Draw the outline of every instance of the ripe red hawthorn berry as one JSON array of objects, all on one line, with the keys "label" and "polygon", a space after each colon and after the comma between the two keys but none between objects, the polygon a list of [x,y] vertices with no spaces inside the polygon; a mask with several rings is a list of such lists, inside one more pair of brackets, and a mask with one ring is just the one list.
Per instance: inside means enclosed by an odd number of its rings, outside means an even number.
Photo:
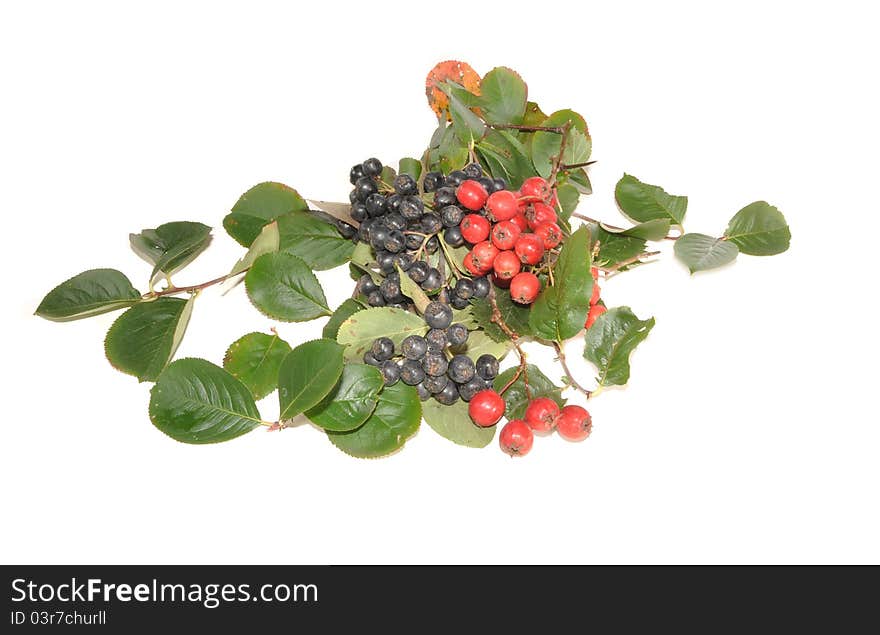
[{"label": "ripe red hawthorn berry", "polygon": [[559,407],[556,402],[547,397],[542,397],[534,399],[530,402],[526,409],[524,417],[525,422],[534,430],[540,432],[550,432],[556,425],[556,420],[560,412]]},{"label": "ripe red hawthorn berry", "polygon": [[590,435],[591,429],[591,417],[588,411],[580,406],[572,405],[568,405],[563,408],[558,416],[556,428],[561,437],[569,441],[581,441],[585,439]]},{"label": "ripe red hawthorn berry", "polygon": [[520,195],[523,197],[535,198],[541,201],[545,201],[549,199],[551,193],[549,185],[546,180],[540,177],[531,177],[524,181],[520,189]]},{"label": "ripe red hawthorn berry", "polygon": [[590,303],[591,307],[597,304],[600,298],[601,290],[598,282],[594,280],[592,290],[592,294],[590,299]]},{"label": "ripe red hawthorn berry", "polygon": [[465,255],[463,262],[465,267],[471,274],[475,276],[480,276],[484,274],[479,269],[474,263],[473,258],[470,252]]},{"label": "ripe red hawthorn berry", "polygon": [[460,204],[471,211],[481,210],[486,203],[489,196],[484,186],[478,182],[473,180],[466,180],[459,185],[456,191],[456,197]]},{"label": "ripe red hawthorn berry", "polygon": [[529,228],[527,219],[524,213],[520,212],[509,221],[518,226],[521,232],[526,232]]},{"label": "ripe red hawthorn berry", "polygon": [[468,404],[468,413],[474,423],[479,426],[484,427],[490,427],[496,424],[504,414],[506,406],[504,401],[500,394],[490,388],[476,393]]},{"label": "ripe red hawthorn berry", "polygon": [[543,240],[535,234],[530,234],[526,233],[520,235],[515,244],[515,252],[523,263],[531,265],[536,265],[541,261],[545,250]]},{"label": "ripe red hawthorn berry", "polygon": [[509,280],[521,272],[521,264],[518,257],[513,251],[507,250],[499,253],[494,260],[493,266],[496,277],[505,280]]},{"label": "ripe red hawthorn berry", "polygon": [[494,245],[501,250],[508,250],[513,249],[518,238],[522,232],[519,226],[511,221],[507,220],[496,223],[491,230],[491,239]]},{"label": "ripe red hawthorn berry", "polygon": [[490,223],[486,218],[478,214],[467,214],[462,220],[460,224],[460,228],[462,235],[467,242],[474,244],[484,241],[488,238],[490,230]]},{"label": "ripe red hawthorn berry", "polygon": [[515,192],[507,190],[502,190],[493,193],[489,196],[486,204],[489,212],[496,221],[505,221],[510,219],[518,213],[518,198]]},{"label": "ripe red hawthorn berry", "polygon": [[482,273],[484,274],[492,270],[493,264],[495,259],[499,253],[499,249],[490,242],[484,240],[473,247],[471,253],[474,266]]},{"label": "ripe red hawthorn berry", "polygon": [[534,231],[539,226],[544,223],[557,223],[558,219],[557,215],[553,208],[543,203],[534,203],[525,214],[530,228]]},{"label": "ripe red hawthorn berry", "polygon": [[523,420],[516,419],[509,422],[503,426],[499,435],[499,443],[503,452],[513,457],[520,456],[524,456],[529,453],[532,447],[534,439],[533,432]]},{"label": "ripe red hawthorn berry", "polygon": [[551,249],[557,246],[562,240],[562,232],[556,223],[548,222],[539,225],[535,228],[534,232],[543,242],[544,249]]},{"label": "ripe red hawthorn berry", "polygon": [[530,304],[534,302],[540,291],[540,281],[536,275],[530,272],[522,272],[514,276],[510,281],[510,290],[511,298],[516,302],[520,304]]},{"label": "ripe red hawthorn berry", "polygon": [[591,274],[594,280],[598,280],[599,276],[599,269],[596,267],[591,267]]},{"label": "ripe red hawthorn berry", "polygon": [[585,329],[588,329],[592,327],[598,317],[607,311],[607,309],[604,305],[596,304],[590,307],[585,323]]}]

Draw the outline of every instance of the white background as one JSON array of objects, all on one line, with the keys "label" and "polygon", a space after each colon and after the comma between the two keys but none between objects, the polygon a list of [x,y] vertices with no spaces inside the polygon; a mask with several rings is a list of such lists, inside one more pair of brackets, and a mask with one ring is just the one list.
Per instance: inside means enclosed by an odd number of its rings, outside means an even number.
[{"label": "white background", "polygon": [[[329,3],[184,3],[10,2],[0,8],[0,184],[5,252],[0,561],[9,563],[836,562],[880,562],[876,304],[878,125],[876,24],[864,3],[532,3],[370,3],[347,8]],[[94,267],[119,267],[142,289],[149,269],[128,248],[127,233],[173,220],[199,220],[216,227],[213,247],[177,278],[178,284],[199,282],[227,271],[241,251],[222,229],[221,219],[242,192],[262,180],[283,180],[308,197],[347,200],[349,165],[374,154],[387,162],[423,150],[435,122],[423,96],[423,78],[434,62],[450,58],[467,60],[481,73],[501,64],[517,68],[546,112],[570,106],[586,116],[594,140],[593,196],[583,201],[581,211],[614,222],[613,185],[624,171],[690,198],[687,229],[717,234],[740,207],[756,199],[768,199],[785,213],[794,233],[790,252],[774,258],[741,257],[733,267],[692,277],[668,255],[661,262],[609,281],[603,292],[609,305],[626,304],[658,325],[633,357],[632,382],[593,401],[594,435],[581,445],[540,438],[528,459],[511,461],[493,445],[480,452],[455,446],[425,428],[392,458],[365,462],[346,457],[313,428],[253,433],[228,444],[200,447],[177,444],[154,429],[146,414],[149,386],[113,370],[103,357],[102,339],[115,314],[63,325],[31,316],[44,293],[72,274]],[[222,299],[214,289],[201,296],[179,356],[203,356],[219,364],[227,345],[245,332],[271,327],[239,290]],[[320,274],[333,306],[350,293],[346,272]],[[293,344],[317,335],[320,323],[278,327]],[[260,404],[265,419],[278,413],[272,397]],[[549,354],[532,358],[558,378]]]}]

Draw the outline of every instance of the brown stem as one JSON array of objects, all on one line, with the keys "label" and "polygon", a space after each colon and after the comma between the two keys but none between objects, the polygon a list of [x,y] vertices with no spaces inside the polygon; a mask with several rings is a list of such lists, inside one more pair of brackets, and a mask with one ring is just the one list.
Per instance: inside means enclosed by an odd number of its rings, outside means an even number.
[{"label": "brown stem", "polygon": [[511,340],[519,357],[520,365],[511,380],[504,386],[500,392],[503,395],[522,375],[524,382],[524,386],[527,398],[531,400],[531,391],[528,379],[526,356],[519,343],[519,335],[508,326],[502,316],[497,304],[494,286],[490,284],[489,295],[489,299],[492,309],[491,322],[497,324],[501,329]]},{"label": "brown stem", "polygon": [[651,251],[647,252],[643,252],[635,256],[617,263],[611,267],[600,267],[598,268],[607,274],[617,272],[622,268],[641,261],[641,259],[659,255],[660,251]]},{"label": "brown stem", "polygon": [[565,355],[562,346],[558,343],[554,341],[554,347],[557,353],[558,359],[569,381],[569,385],[586,395],[588,399],[592,395],[592,391],[585,388],[577,381],[571,372],[567,364]]},{"label": "brown stem", "polygon": [[[576,213],[572,213],[571,217],[580,219],[588,222],[602,225],[613,231],[626,231],[626,228],[621,228],[581,214]],[[678,240],[680,236],[667,235],[661,239],[664,240],[669,240],[673,241]]]},{"label": "brown stem", "polygon": [[200,284],[188,286],[180,287],[173,286],[159,291],[152,291],[144,295],[144,298],[154,298],[182,293],[201,291],[206,288],[223,282],[230,278],[246,273],[249,268],[243,270],[234,274],[227,274]]},{"label": "brown stem", "polygon": [[572,164],[564,164],[560,166],[560,170],[567,170],[580,168],[589,166],[596,163],[596,160],[593,160],[584,162]]},{"label": "brown stem", "polygon": [[488,123],[486,125],[492,128],[499,129],[506,129],[527,132],[549,132],[559,134],[564,134],[565,127],[532,126],[512,124]]},{"label": "brown stem", "polygon": [[573,123],[569,121],[562,127],[562,136],[558,155],[554,158],[553,165],[548,183],[552,189],[555,185],[558,173],[562,164],[562,159],[564,155],[565,149],[569,136],[570,131]]}]

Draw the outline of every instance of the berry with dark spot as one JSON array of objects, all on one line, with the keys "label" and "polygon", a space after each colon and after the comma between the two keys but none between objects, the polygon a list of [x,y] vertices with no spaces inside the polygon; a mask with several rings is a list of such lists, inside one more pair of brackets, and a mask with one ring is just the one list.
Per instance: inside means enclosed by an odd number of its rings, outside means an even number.
[{"label": "berry with dark spot", "polygon": [[499,362],[497,358],[492,355],[487,353],[480,356],[477,360],[475,365],[478,376],[485,380],[490,381],[497,377],[499,370]]},{"label": "berry with dark spot", "polygon": [[419,362],[415,360],[405,360],[401,366],[401,372],[400,377],[403,382],[408,385],[414,386],[421,383],[425,378],[425,372]]},{"label": "berry with dark spot", "polygon": [[403,196],[416,194],[418,190],[416,182],[411,175],[403,173],[396,176],[394,180],[393,185],[395,192]]},{"label": "berry with dark spot", "polygon": [[420,285],[423,290],[430,292],[436,291],[440,289],[443,283],[442,277],[438,269],[434,268],[430,268],[426,278]]},{"label": "berry with dark spot", "polygon": [[422,185],[425,192],[429,193],[435,191],[442,184],[444,177],[440,172],[429,172],[425,174]]},{"label": "berry with dark spot", "polygon": [[454,347],[463,345],[468,339],[468,330],[463,324],[457,323],[449,326],[446,331],[449,345]]},{"label": "berry with dark spot", "polygon": [[451,308],[447,305],[436,301],[432,301],[426,307],[424,313],[424,318],[426,322],[431,328],[442,329],[446,329],[452,323],[453,315]]},{"label": "berry with dark spot", "polygon": [[440,209],[440,215],[442,222],[445,227],[455,227],[460,224],[464,216],[463,211],[458,206],[450,205]]},{"label": "berry with dark spot", "polygon": [[453,291],[456,296],[466,300],[469,299],[475,295],[475,284],[472,279],[464,278],[460,278],[456,283]]},{"label": "berry with dark spot", "polygon": [[483,177],[483,171],[481,165],[475,162],[469,164],[462,169],[467,178],[472,179],[478,179]]},{"label": "berry with dark spot", "polygon": [[473,361],[465,355],[455,355],[450,361],[448,365],[448,369],[447,373],[452,380],[459,384],[465,384],[473,379],[475,375],[475,366]]},{"label": "berry with dark spot", "polygon": [[417,335],[410,335],[403,340],[401,344],[401,351],[406,358],[412,360],[419,360],[424,357],[428,350],[428,342],[424,337]]},{"label": "berry with dark spot", "polygon": [[435,376],[444,375],[448,369],[448,362],[445,356],[441,353],[428,352],[421,362],[421,367],[427,375]]}]

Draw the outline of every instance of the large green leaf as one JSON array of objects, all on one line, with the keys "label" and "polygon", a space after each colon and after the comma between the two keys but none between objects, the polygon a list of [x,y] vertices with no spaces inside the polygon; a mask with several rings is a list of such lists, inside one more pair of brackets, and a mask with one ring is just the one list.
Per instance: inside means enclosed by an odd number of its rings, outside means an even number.
[{"label": "large green leaf", "polygon": [[554,272],[555,285],[546,287],[538,297],[533,305],[529,315],[529,321],[533,334],[546,340],[561,342],[574,336],[582,330],[589,308],[589,301],[592,291],[593,279],[590,272],[590,233],[588,227],[581,227],[565,242],[557,261]]},{"label": "large green leaf", "polygon": [[277,182],[264,182],[253,187],[241,196],[223,222],[224,227],[231,237],[247,248],[258,235],[265,224],[289,212],[308,210],[308,204],[293,188]]},{"label": "large green leaf", "polygon": [[398,174],[407,174],[417,181],[419,180],[422,170],[422,163],[417,159],[409,157],[404,157],[399,160]]},{"label": "large green leaf", "polygon": [[361,361],[365,352],[372,344],[375,339],[382,337],[389,337],[398,347],[406,337],[413,334],[424,335],[428,329],[427,325],[422,318],[412,313],[399,309],[387,307],[380,307],[367,309],[356,313],[349,318],[339,327],[337,337],[338,343],[346,347],[345,356],[346,361]]},{"label": "large green leaf", "polygon": [[591,250],[596,240],[600,241],[599,252],[595,260],[596,266],[609,267],[634,257],[645,251],[646,243],[644,239],[608,231],[596,224],[591,224],[592,239]]},{"label": "large green leaf", "polygon": [[467,91],[454,84],[448,82],[437,86],[449,96],[449,105],[453,131],[461,143],[466,145],[480,140],[486,132],[486,127],[482,120],[467,106],[465,98]]},{"label": "large green leaf", "polygon": [[188,358],[175,361],[165,369],[152,389],[149,410],[151,420],[158,429],[179,442],[198,444],[213,443],[231,440],[254,429],[261,424],[260,416],[251,394],[245,385],[221,368],[203,359]]},{"label": "large green leaf", "polygon": [[342,346],[329,339],[318,339],[307,342],[296,347],[284,358],[279,369],[278,382],[280,406],[279,420],[285,421],[316,406],[334,389],[343,369]]},{"label": "large green leaf", "polygon": [[334,312],[323,329],[322,333],[322,337],[330,339],[336,339],[340,325],[357,312],[364,310],[364,307],[354,299],[350,298],[344,301]]},{"label": "large green leaf", "polygon": [[175,353],[187,328],[196,296],[192,295],[188,300],[170,297],[161,297],[153,301],[140,303],[130,308],[115,321],[108,332],[105,341],[105,353],[110,362],[116,369],[136,377],[141,381],[155,381]]},{"label": "large green leaf", "polygon": [[252,303],[267,316],[284,321],[296,322],[307,321],[323,315],[331,315],[323,290],[308,265],[299,258],[293,255],[279,252],[261,255],[252,265],[245,277],[245,286]]},{"label": "large green leaf", "polygon": [[688,200],[686,196],[677,196],[668,194],[661,187],[647,184],[626,173],[618,182],[615,189],[615,196],[618,206],[628,217],[637,222],[644,222],[656,219],[669,219],[673,224],[681,225],[687,210]]},{"label": "large green leaf", "polygon": [[408,439],[418,431],[422,415],[421,407],[416,388],[399,382],[385,388],[380,395],[375,410],[363,425],[351,432],[334,433],[328,432],[329,440],[345,453],[358,458],[376,458],[390,454],[402,447]]},{"label": "large green leaf", "polygon": [[[513,332],[522,337],[530,336],[532,332],[529,322],[529,313],[531,307],[518,304],[513,301],[507,292],[496,292],[496,302],[503,321],[510,327]],[[472,301],[472,314],[478,325],[483,328],[490,337],[497,342],[508,342],[509,338],[498,325],[492,322],[492,307],[490,301],[485,298]]]},{"label": "large green leaf", "polygon": [[513,124],[520,124],[525,113],[527,100],[527,85],[516,72],[506,67],[497,67],[488,72],[482,79],[480,85],[481,94],[478,101],[485,119],[488,123]]},{"label": "large green leaf", "polygon": [[466,355],[475,361],[483,354],[490,354],[499,359],[503,359],[513,346],[511,340],[498,341],[494,340],[482,330],[474,330],[469,333],[468,341],[463,345],[453,349],[456,354],[462,354]]},{"label": "large green leaf", "polygon": [[557,194],[559,201],[559,216],[567,221],[570,219],[571,215],[576,209],[579,203],[580,197],[580,193],[576,187],[570,183],[565,183],[557,187]]},{"label": "large green leaf", "polygon": [[362,364],[346,364],[343,369],[341,377],[333,390],[316,406],[305,413],[308,419],[325,430],[339,432],[351,431],[361,426],[372,414],[377,404],[379,394],[383,388],[384,382],[382,375],[377,368]]},{"label": "large green leaf", "polygon": [[476,149],[490,165],[492,176],[496,178],[504,178],[510,188],[518,188],[526,178],[536,175],[534,167],[528,156],[528,150],[512,133],[502,130],[490,130],[485,137],[476,145]]},{"label": "large green leaf", "polygon": [[[525,375],[521,374],[513,384],[507,389],[503,395],[506,405],[505,415],[508,420],[523,418],[529,401],[541,397],[548,397],[552,399],[561,407],[565,405],[566,401],[562,396],[562,388],[556,385],[540,371],[538,367],[528,364],[525,373],[528,377],[529,392],[526,391],[525,380]],[[494,380],[494,387],[496,391],[501,391],[510,381],[518,371],[519,366],[505,370]]]},{"label": "large green leaf", "polygon": [[[589,159],[591,152],[591,141],[585,120],[581,115],[571,110],[566,109],[555,112],[545,119],[540,125],[544,127],[561,127],[571,121],[571,127],[563,156],[563,164],[573,164],[585,162]],[[534,166],[538,174],[546,178],[550,176],[555,158],[559,153],[561,145],[562,135],[554,132],[537,132],[533,135],[531,147],[531,155]]]},{"label": "large green leaf", "polygon": [[67,280],[56,287],[45,296],[36,310],[35,314],[46,319],[60,322],[76,320],[108,312],[136,304],[141,300],[141,293],[134,288],[129,280],[123,273],[113,269],[95,269],[83,272]]},{"label": "large green leaf", "polygon": [[142,258],[154,266],[151,276],[151,285],[165,277],[169,277],[194,260],[211,242],[211,227],[201,223],[186,221],[177,221],[163,224],[153,229],[145,229],[137,234],[130,234],[130,243],[133,250]]},{"label": "large green leaf", "polygon": [[468,410],[468,403],[460,400],[450,406],[441,404],[434,399],[430,399],[422,403],[422,415],[426,423],[438,434],[455,443],[466,447],[479,448],[486,447],[494,437],[497,425],[486,428],[475,425],[469,415]]},{"label": "large green leaf", "polygon": [[223,367],[231,374],[245,384],[257,400],[264,398],[277,388],[279,368],[283,360],[291,351],[290,345],[275,333],[269,334],[253,332],[243,336],[230,346],[224,358]]},{"label": "large green leaf", "polygon": [[602,224],[602,229],[609,233],[618,235],[638,238],[643,240],[658,241],[663,239],[668,235],[671,224],[670,219],[656,219],[640,223],[629,228],[623,229],[613,228]]},{"label": "large green leaf", "polygon": [[743,254],[762,256],[776,255],[785,251],[789,248],[791,234],[788,225],[782,213],[775,207],[764,201],[756,201],[740,210],[731,220],[725,234],[729,241],[735,244]]},{"label": "large green leaf", "polygon": [[224,294],[239,284],[243,278],[233,278],[238,274],[247,271],[260,256],[269,253],[277,252],[280,245],[280,235],[277,222],[273,221],[264,226],[257,237],[252,243],[245,255],[239,260],[236,263],[228,275],[229,279],[222,284]]},{"label": "large green leaf", "polygon": [[293,212],[281,216],[277,219],[280,235],[280,251],[294,255],[300,258],[314,270],[324,270],[333,268],[349,261],[355,246],[352,241],[341,236],[335,226],[306,212]]},{"label": "large green leaf", "polygon": [[629,357],[635,347],[645,339],[655,323],[654,318],[639,320],[628,307],[618,307],[609,310],[600,316],[586,333],[584,357],[596,366],[599,373],[597,380],[600,385],[623,385],[628,381],[630,374]]},{"label": "large green leaf", "polygon": [[730,241],[723,238],[717,238],[697,233],[690,233],[682,235],[675,243],[674,253],[689,269],[692,274],[696,272],[720,267],[734,261],[738,253],[737,245]]}]

